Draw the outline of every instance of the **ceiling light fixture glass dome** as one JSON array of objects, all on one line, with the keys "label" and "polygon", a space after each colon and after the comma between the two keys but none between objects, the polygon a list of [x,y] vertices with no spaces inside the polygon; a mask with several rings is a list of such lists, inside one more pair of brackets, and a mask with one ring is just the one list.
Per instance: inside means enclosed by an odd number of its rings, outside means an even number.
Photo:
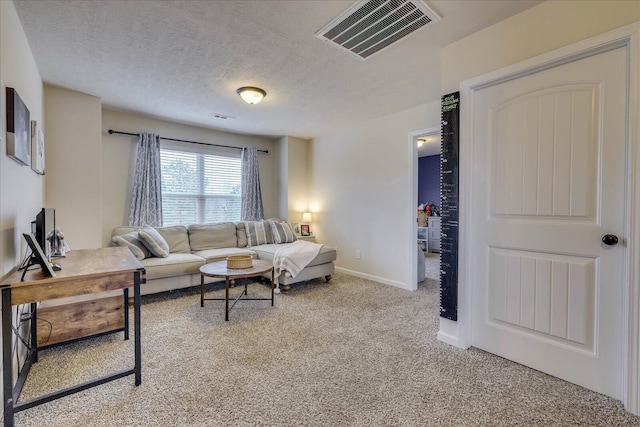
[{"label": "ceiling light fixture glass dome", "polygon": [[237,88],[237,92],[244,101],[249,104],[257,104],[266,96],[266,92],[262,89],[255,87],[242,87],[238,89]]}]

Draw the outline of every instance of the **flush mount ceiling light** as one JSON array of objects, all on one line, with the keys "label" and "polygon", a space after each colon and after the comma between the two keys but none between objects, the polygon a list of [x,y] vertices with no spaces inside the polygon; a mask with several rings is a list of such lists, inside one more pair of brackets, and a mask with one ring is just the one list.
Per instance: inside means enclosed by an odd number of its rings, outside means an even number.
[{"label": "flush mount ceiling light", "polygon": [[417,147],[420,148],[426,144],[432,145],[440,142],[440,135],[438,134],[434,134],[430,135],[427,135],[419,137],[416,142],[417,142]]},{"label": "flush mount ceiling light", "polygon": [[256,104],[260,102],[266,94],[265,90],[255,87],[242,87],[238,89],[237,88],[237,92],[244,101],[249,104]]}]

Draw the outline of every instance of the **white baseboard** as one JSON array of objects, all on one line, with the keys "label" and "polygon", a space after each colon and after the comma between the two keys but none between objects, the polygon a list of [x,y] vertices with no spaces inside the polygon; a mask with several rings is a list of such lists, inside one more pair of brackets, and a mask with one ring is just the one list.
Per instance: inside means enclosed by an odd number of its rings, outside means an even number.
[{"label": "white baseboard", "polygon": [[347,269],[340,267],[336,267],[335,270],[339,272],[362,278],[384,284],[411,291],[412,289],[408,284],[396,281],[391,280],[384,278],[360,272]]},{"label": "white baseboard", "polygon": [[442,331],[438,331],[437,336],[438,340],[450,345],[457,347],[459,347],[457,338],[456,336],[445,333]]},{"label": "white baseboard", "polygon": [[460,348],[465,349],[470,347],[464,343],[460,336],[459,326],[458,322],[447,319],[441,317],[440,320],[439,330],[437,335],[437,339],[450,345]]}]

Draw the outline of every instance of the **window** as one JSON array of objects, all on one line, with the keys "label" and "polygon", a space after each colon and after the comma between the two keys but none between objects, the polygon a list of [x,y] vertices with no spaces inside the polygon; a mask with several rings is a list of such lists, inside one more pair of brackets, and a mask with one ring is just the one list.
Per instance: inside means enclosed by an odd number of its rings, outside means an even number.
[{"label": "window", "polygon": [[162,193],[163,226],[209,223],[227,221],[239,221],[241,213],[241,165],[240,158],[194,152],[190,152],[161,148]]}]

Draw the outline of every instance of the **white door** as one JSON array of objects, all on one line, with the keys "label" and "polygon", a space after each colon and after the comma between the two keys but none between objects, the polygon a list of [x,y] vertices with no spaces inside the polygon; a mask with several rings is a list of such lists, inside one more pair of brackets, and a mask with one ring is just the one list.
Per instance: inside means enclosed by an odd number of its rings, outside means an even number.
[{"label": "white door", "polygon": [[[625,204],[626,91],[627,85],[626,48],[619,48],[478,90],[474,94],[472,135],[473,155],[471,198],[473,214],[469,222],[472,295],[472,345],[498,355],[616,398],[623,398],[623,319]],[[618,236],[620,244],[608,246],[600,240],[607,234]]]}]

